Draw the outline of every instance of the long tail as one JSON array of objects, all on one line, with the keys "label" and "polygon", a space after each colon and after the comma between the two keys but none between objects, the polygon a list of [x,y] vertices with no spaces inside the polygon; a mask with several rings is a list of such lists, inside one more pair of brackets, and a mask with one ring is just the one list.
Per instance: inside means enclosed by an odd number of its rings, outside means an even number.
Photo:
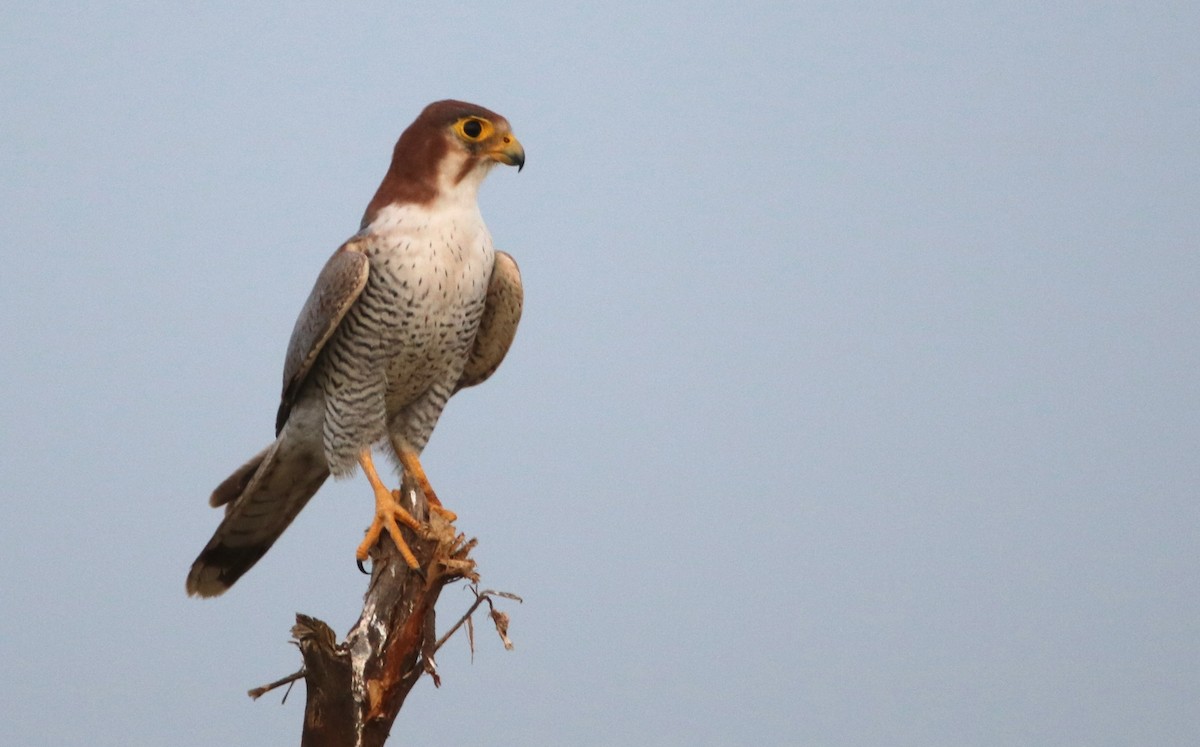
[{"label": "long tail", "polygon": [[288,437],[286,430],[282,436],[227,478],[214,492],[210,500],[213,506],[226,505],[226,515],[210,540],[191,566],[186,585],[188,594],[209,597],[224,593],[265,554],[326,480],[329,473],[323,454]]}]

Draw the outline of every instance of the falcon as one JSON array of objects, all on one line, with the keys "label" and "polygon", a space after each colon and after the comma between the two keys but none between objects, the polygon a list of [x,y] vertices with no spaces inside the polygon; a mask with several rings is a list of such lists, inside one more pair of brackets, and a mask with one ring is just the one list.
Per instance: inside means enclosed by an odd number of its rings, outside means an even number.
[{"label": "falcon", "polygon": [[402,507],[380,477],[372,458],[374,448],[387,449],[420,489],[432,509],[452,521],[456,516],[440,504],[419,459],[449,398],[459,390],[484,382],[497,369],[512,343],[522,310],[523,293],[518,266],[509,254],[495,250],[477,203],[478,188],[495,163],[523,167],[525,154],[505,118],[483,107],[448,99],[428,105],[399,138],[388,171],[363,216],[360,231],[339,247],[323,268],[295,324],[286,353],[281,400],[276,417],[276,439],[219,485],[209,500],[213,507],[225,506],[225,517],[191,567],[186,584],[188,594],[209,597],[224,593],[265,554],[330,475],[345,477],[361,467],[374,493],[375,517],[355,554],[360,564],[386,530],[409,565],[417,570],[418,563],[400,533],[399,523],[420,530],[420,523]]}]

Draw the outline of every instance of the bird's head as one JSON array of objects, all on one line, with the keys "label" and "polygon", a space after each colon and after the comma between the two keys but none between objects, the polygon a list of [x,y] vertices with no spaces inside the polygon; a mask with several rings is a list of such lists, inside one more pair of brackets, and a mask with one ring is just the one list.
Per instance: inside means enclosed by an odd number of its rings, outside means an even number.
[{"label": "bird's head", "polygon": [[497,162],[518,167],[519,172],[523,166],[525,158],[524,149],[514,135],[507,120],[499,115],[477,106],[451,101],[444,101],[430,106],[425,111],[448,104],[446,115],[437,117],[440,121],[453,120],[448,128],[449,134],[447,139],[452,142],[451,150],[456,150],[465,155],[468,163],[475,162],[488,165]]},{"label": "bird's head", "polygon": [[363,226],[368,225],[376,212],[388,204],[429,204],[440,199],[474,199],[480,184],[491,167],[498,163],[516,166],[520,172],[525,160],[524,150],[505,118],[481,106],[454,100],[443,100],[428,105],[400,137],[394,149],[392,162],[379,189],[364,215]]}]

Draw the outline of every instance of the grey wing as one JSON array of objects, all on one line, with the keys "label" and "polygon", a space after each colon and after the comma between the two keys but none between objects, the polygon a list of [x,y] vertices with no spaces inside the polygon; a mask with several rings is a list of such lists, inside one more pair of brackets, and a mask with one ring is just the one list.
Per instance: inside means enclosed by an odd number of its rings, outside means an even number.
[{"label": "grey wing", "polygon": [[351,240],[340,247],[327,262],[319,275],[297,320],[291,336],[285,361],[281,400],[276,421],[276,434],[282,430],[297,396],[319,354],[365,286],[369,273],[369,260],[362,250],[360,240]]},{"label": "grey wing", "polygon": [[496,252],[493,271],[489,282],[483,314],[471,354],[458,383],[455,391],[481,383],[491,376],[500,365],[514,340],[523,305],[523,289],[519,269],[514,259],[505,252]]}]

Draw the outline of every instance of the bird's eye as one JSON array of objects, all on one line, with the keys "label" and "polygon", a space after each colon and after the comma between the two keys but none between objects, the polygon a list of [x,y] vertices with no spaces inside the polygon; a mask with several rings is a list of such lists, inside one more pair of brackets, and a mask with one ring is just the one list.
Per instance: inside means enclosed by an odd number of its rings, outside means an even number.
[{"label": "bird's eye", "polygon": [[472,143],[483,142],[492,136],[495,131],[491,122],[487,119],[476,116],[464,116],[454,124],[454,130],[461,139]]},{"label": "bird's eye", "polygon": [[478,119],[467,119],[462,125],[462,131],[469,139],[477,139],[481,134],[483,130],[483,125]]}]

